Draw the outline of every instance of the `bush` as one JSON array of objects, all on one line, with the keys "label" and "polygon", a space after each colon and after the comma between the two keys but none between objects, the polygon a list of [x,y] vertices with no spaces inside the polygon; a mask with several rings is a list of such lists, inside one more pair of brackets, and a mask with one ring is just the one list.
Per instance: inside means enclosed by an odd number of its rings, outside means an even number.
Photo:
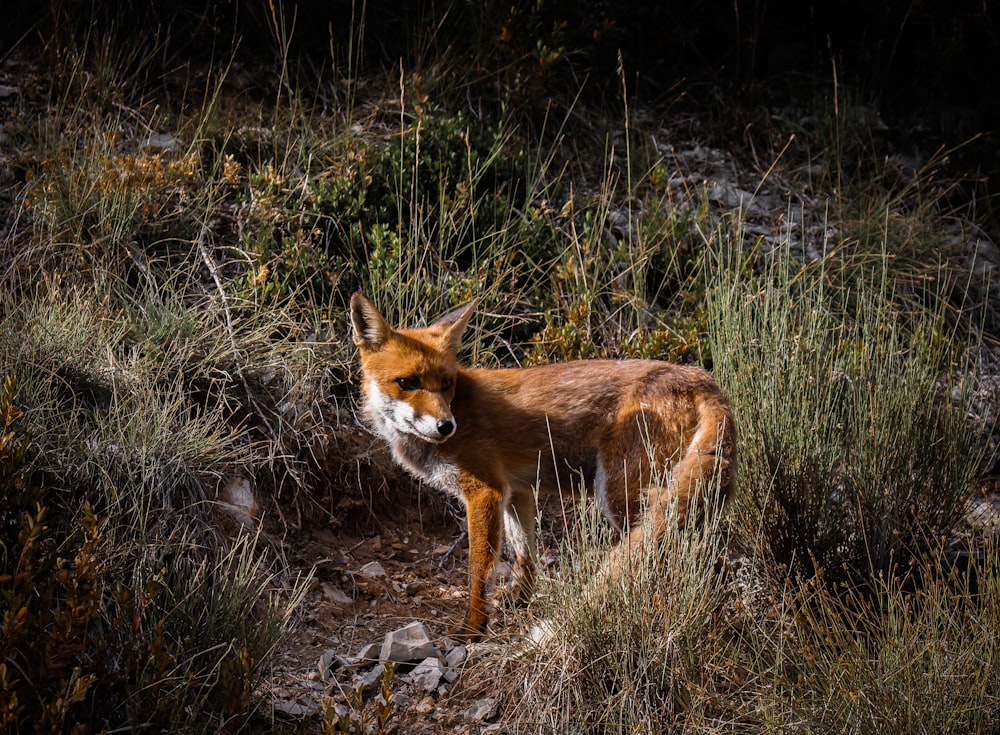
[{"label": "bush", "polygon": [[877,582],[863,593],[849,586],[832,589],[818,578],[800,585],[789,585],[781,597],[782,613],[771,625],[754,624],[745,644],[759,652],[754,670],[766,695],[761,718],[781,730],[789,725],[808,733],[949,733],[994,732],[1000,724],[1000,707],[996,695],[1000,681],[1000,656],[993,642],[998,624],[998,553],[993,542],[967,572],[957,571],[941,547],[932,550],[905,573]]},{"label": "bush", "polygon": [[25,515],[15,544],[4,543],[16,557],[0,577],[0,596],[6,609],[0,629],[0,644],[5,652],[0,667],[0,720],[13,731],[58,732],[97,732],[109,726],[157,727],[173,731],[213,732],[222,726],[239,730],[253,712],[251,695],[262,672],[261,667],[276,644],[290,609],[275,591],[262,554],[252,539],[240,539],[229,552],[220,554],[189,542],[171,545],[169,559],[152,560],[112,549],[102,533],[102,522],[85,503],[76,529],[58,531],[48,528],[49,513],[43,508]]},{"label": "bush", "polygon": [[[5,318],[0,327],[0,374],[21,375],[16,405],[13,379],[6,379],[0,401],[0,532],[0,597],[4,611],[0,631],[0,713],[9,728],[42,732],[95,731],[109,727],[145,727],[204,732],[244,727],[255,709],[252,693],[303,588],[278,586],[268,547],[245,531],[226,541],[218,531],[211,499],[219,479],[232,474],[248,457],[243,433],[232,429],[223,401],[228,391],[200,393],[202,370],[213,372],[211,384],[219,390],[222,364],[230,364],[204,328],[188,335],[145,320],[143,331],[132,329],[122,314],[96,311],[81,293],[41,289],[32,301],[4,307]],[[190,363],[194,345],[201,354],[197,367]]]},{"label": "bush", "polygon": [[983,459],[982,434],[967,423],[971,378],[947,336],[947,327],[940,310],[909,311],[894,292],[885,264],[866,278],[854,281],[850,291],[833,287],[826,276],[828,261],[799,265],[779,253],[765,258],[759,275],[742,280],[735,265],[715,270],[709,300],[709,340],[720,380],[735,405],[741,433],[741,495],[735,527],[748,547],[763,542],[762,554],[777,575],[809,576],[822,572],[829,582],[888,580],[952,534],[963,514]]}]

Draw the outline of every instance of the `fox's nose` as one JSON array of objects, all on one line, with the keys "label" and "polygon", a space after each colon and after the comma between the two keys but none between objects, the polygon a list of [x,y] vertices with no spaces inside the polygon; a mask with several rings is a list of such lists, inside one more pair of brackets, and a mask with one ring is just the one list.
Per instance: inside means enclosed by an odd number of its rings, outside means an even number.
[{"label": "fox's nose", "polygon": [[450,420],[442,420],[438,422],[437,427],[439,434],[443,437],[448,437],[454,432],[455,428],[454,422]]}]

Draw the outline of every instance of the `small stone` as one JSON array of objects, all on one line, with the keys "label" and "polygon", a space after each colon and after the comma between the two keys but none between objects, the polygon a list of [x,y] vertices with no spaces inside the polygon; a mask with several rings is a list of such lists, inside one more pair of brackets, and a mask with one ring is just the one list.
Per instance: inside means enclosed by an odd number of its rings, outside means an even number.
[{"label": "small stone", "polygon": [[368,692],[374,689],[378,685],[382,678],[383,674],[383,666],[380,664],[365,672],[356,676],[353,684],[354,688],[360,687],[364,692]]},{"label": "small stone", "polygon": [[487,697],[477,701],[463,711],[462,715],[466,722],[479,723],[484,721],[492,717],[496,714],[497,706],[497,702],[495,698],[491,697]]},{"label": "small stone", "polygon": [[377,579],[384,578],[388,575],[380,563],[375,560],[364,565],[358,569],[358,574],[370,579]]},{"label": "small stone", "polygon": [[295,700],[281,700],[272,702],[272,709],[274,713],[296,718],[300,718],[312,716],[318,714],[321,710],[320,704],[315,700],[310,697],[301,697]]},{"label": "small stone", "polygon": [[434,691],[439,685],[446,672],[445,667],[438,658],[433,656],[426,658],[420,662],[406,678],[415,685],[429,692]]},{"label": "small stone", "polygon": [[403,663],[423,660],[429,657],[440,657],[440,653],[431,640],[423,624],[415,620],[414,622],[401,629],[386,634],[382,646],[379,658],[381,662],[390,661]]},{"label": "small stone", "polygon": [[362,647],[353,659],[357,662],[366,662],[378,660],[381,648],[381,644],[377,643],[371,643]]},{"label": "small stone", "polygon": [[353,602],[353,598],[346,594],[339,588],[322,581],[321,585],[323,598],[328,601],[342,607],[351,605]]},{"label": "small stone", "polygon": [[316,672],[310,672],[310,674],[317,673],[320,679],[325,682],[330,681],[335,670],[342,668],[348,668],[353,664],[331,649],[323,652],[318,660]]},{"label": "small stone", "polygon": [[437,708],[437,704],[435,698],[429,694],[422,698],[414,707],[414,711],[419,714],[426,715],[434,712]]},{"label": "small stone", "polygon": [[172,135],[168,133],[152,134],[147,141],[146,147],[168,151],[172,151],[176,149],[178,145],[178,140]]},{"label": "small stone", "polygon": [[544,647],[550,644],[555,639],[556,633],[556,629],[552,621],[546,620],[542,620],[539,624],[533,625],[527,635],[527,639],[533,644],[538,647]]},{"label": "small stone", "polygon": [[219,507],[246,528],[251,529],[256,529],[257,523],[255,519],[258,514],[258,507],[250,481],[245,477],[238,475],[230,478],[224,483],[218,494]]},{"label": "small stone", "polygon": [[462,663],[468,657],[468,649],[463,645],[456,645],[450,650],[446,656],[446,662],[448,666],[456,667]]},{"label": "small stone", "polygon": [[459,668],[467,657],[468,651],[466,647],[462,645],[458,645],[453,648],[447,653],[445,658],[446,668],[444,673],[444,677],[447,683],[451,684],[455,682],[459,675]]}]

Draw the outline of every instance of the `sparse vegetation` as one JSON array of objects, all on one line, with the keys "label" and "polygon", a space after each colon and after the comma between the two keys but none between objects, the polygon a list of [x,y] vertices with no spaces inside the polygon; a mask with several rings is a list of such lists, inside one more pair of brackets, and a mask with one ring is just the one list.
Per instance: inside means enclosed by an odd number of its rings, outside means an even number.
[{"label": "sparse vegetation", "polygon": [[[295,6],[251,6],[253,59],[219,40],[247,20],[188,8],[176,28],[137,3],[123,3],[122,16],[57,2],[27,24],[36,31],[0,49],[0,314],[0,727],[9,732],[279,730],[258,688],[307,589],[310,570],[290,567],[282,545],[288,531],[321,513],[325,525],[350,498],[376,514],[372,487],[401,481],[333,430],[357,422],[349,409],[355,390],[345,304],[362,288],[394,323],[423,323],[476,295],[483,299],[467,354],[480,365],[510,365],[593,357],[646,357],[706,364],[731,396],[740,429],[740,493],[726,520],[673,535],[606,596],[587,584],[612,540],[586,501],[556,543],[543,532],[557,560],[526,611],[510,611],[497,632],[499,654],[478,657],[464,675],[496,696],[507,732],[992,732],[1000,728],[1000,611],[997,539],[964,526],[969,500],[988,466],[996,413],[975,406],[980,371],[994,371],[1000,322],[995,278],[971,257],[995,223],[976,174],[953,165],[962,145],[915,144],[913,160],[880,139],[877,95],[832,64],[811,74],[809,93],[780,104],[738,105],[735,87],[720,85],[695,106],[680,86],[638,100],[622,45],[647,36],[597,3],[538,2],[520,10],[492,2],[375,16],[362,2],[320,44]],[[390,668],[379,689],[293,726],[313,732],[404,732]],[[226,489],[236,480],[252,484],[254,507],[235,513]],[[542,649],[523,638],[537,620],[561,622]],[[680,23],[679,42],[696,48],[703,32]],[[155,24],[149,37],[127,28],[131,21]]]}]

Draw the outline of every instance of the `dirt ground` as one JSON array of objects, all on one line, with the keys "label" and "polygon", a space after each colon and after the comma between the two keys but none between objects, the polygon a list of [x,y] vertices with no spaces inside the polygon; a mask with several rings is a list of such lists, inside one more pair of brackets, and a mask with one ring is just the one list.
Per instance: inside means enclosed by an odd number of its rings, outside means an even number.
[{"label": "dirt ground", "polygon": [[[422,487],[395,469],[384,446],[355,423],[343,422],[334,439],[344,464],[331,474],[335,479],[306,503],[307,509],[291,528],[289,518],[269,525],[286,564],[289,581],[312,570],[313,578],[266,678],[264,697],[271,702],[273,728],[305,732],[322,732],[340,717],[357,725],[363,709],[372,724],[381,695],[377,648],[356,660],[366,645],[381,644],[385,635],[416,621],[422,622],[443,656],[460,644],[446,635],[460,624],[468,598],[466,579],[467,542],[461,505],[432,488]],[[391,723],[401,733],[489,732],[490,706],[483,693],[467,686],[463,672],[471,656],[484,655],[490,644],[466,646],[468,653],[453,669],[458,678],[430,690],[407,680],[413,665],[398,665],[392,689]],[[355,689],[362,685],[364,706],[359,709]]]}]

